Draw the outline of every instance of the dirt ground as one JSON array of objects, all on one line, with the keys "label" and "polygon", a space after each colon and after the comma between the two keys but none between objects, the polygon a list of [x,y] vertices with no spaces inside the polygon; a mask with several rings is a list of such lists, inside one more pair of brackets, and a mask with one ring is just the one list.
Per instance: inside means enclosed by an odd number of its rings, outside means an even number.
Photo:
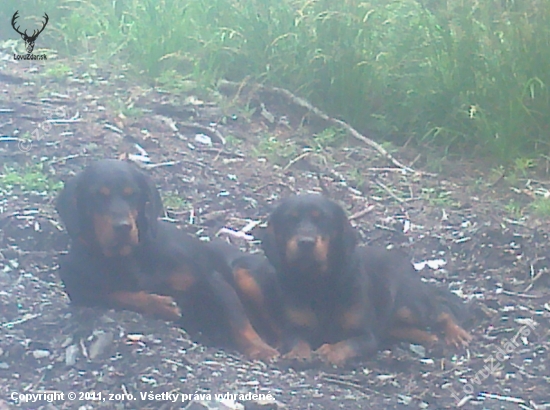
[{"label": "dirt ground", "polygon": [[[394,151],[392,156],[419,172],[408,172],[396,166],[374,149],[349,136],[338,148],[310,136],[328,127],[326,123],[269,90],[225,88],[226,95],[201,96],[187,92],[160,91],[126,80],[123,69],[111,72],[75,62],[72,74],[62,80],[44,74],[52,62],[15,62],[6,51],[0,61],[0,158],[6,169],[23,171],[38,163],[51,182],[64,181],[94,159],[130,154],[143,156],[136,143],[145,151],[154,166],[147,170],[162,191],[171,218],[190,233],[212,238],[220,228],[242,229],[250,220],[263,221],[278,199],[294,192],[323,191],[344,205],[365,242],[403,248],[415,262],[444,260],[444,266],[422,269],[421,276],[449,288],[471,305],[472,316],[469,322],[475,341],[466,349],[458,350],[439,345],[431,349],[403,344],[341,369],[314,364],[309,368],[291,368],[281,363],[268,364],[248,362],[237,354],[192,343],[182,329],[132,313],[71,308],[57,274],[57,255],[67,250],[68,240],[54,210],[55,191],[39,187],[7,189],[4,178],[0,179],[0,309],[0,410],[16,407],[39,409],[153,408],[228,409],[443,409],[459,407],[486,409],[550,409],[549,333],[550,303],[548,264],[548,223],[535,217],[513,218],[506,207],[510,200],[528,204],[534,191],[550,187],[550,181],[530,181],[523,189],[512,189],[503,180],[488,184],[488,175],[465,163],[444,162],[438,175],[425,173],[425,156],[409,148]],[[207,394],[269,394],[277,401],[244,400],[239,403],[207,397]],[[64,392],[64,400],[21,403],[19,393]],[[159,398],[141,398],[141,393],[183,393],[175,404]],[[68,392],[90,392],[89,396],[69,400]]]}]

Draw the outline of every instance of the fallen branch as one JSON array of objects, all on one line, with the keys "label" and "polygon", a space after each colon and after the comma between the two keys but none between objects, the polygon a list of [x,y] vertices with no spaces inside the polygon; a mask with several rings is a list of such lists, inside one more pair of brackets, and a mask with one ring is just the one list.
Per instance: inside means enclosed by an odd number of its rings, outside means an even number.
[{"label": "fallen branch", "polygon": [[349,221],[362,218],[365,215],[369,213],[375,208],[374,205],[369,205],[364,209],[352,215],[348,218]]},{"label": "fallen branch", "polygon": [[[276,87],[271,87],[260,85],[255,85],[253,90],[266,91],[279,95],[289,100],[296,105],[306,109],[313,114],[323,120],[338,127],[345,129],[350,135],[376,150],[390,162],[401,169],[410,173],[423,174],[427,174],[415,170],[402,163],[395,158],[379,144],[355,130],[352,126],[341,120],[331,117],[304,99],[295,95],[288,90]],[[221,80],[218,85],[221,87],[236,89],[241,92],[244,84],[225,80]]]}]

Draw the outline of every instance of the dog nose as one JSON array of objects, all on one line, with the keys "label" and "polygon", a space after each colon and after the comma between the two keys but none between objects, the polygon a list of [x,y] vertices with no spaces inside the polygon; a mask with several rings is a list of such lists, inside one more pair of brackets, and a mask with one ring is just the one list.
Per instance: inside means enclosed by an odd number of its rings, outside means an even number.
[{"label": "dog nose", "polygon": [[128,233],[131,229],[132,226],[129,220],[125,219],[121,219],[123,220],[116,221],[113,225],[114,230],[119,234],[124,234]]}]

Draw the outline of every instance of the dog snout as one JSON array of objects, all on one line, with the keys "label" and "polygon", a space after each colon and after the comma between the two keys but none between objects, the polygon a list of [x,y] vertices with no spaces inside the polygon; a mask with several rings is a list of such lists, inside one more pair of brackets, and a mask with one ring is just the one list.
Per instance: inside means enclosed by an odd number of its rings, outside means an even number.
[{"label": "dog snout", "polygon": [[297,240],[298,247],[303,250],[311,250],[315,245],[316,239],[312,236],[300,236]]},{"label": "dog snout", "polygon": [[120,236],[123,236],[129,234],[133,227],[132,222],[128,216],[118,218],[114,219],[113,224],[113,228],[116,234]]}]

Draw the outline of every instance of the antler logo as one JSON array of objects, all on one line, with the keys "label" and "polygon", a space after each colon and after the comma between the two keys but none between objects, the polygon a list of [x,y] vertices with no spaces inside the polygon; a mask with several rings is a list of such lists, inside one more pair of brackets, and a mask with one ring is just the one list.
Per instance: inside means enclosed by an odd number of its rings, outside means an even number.
[{"label": "antler logo", "polygon": [[25,42],[27,53],[31,54],[34,48],[35,42],[39,35],[44,29],[48,23],[49,19],[48,14],[44,13],[45,20],[41,29],[37,30],[33,30],[33,34],[29,36],[26,29],[23,33],[19,29],[20,25],[16,27],[16,21],[18,17],[18,10],[13,15],[11,23],[13,28],[17,33],[21,35],[22,38]]}]

